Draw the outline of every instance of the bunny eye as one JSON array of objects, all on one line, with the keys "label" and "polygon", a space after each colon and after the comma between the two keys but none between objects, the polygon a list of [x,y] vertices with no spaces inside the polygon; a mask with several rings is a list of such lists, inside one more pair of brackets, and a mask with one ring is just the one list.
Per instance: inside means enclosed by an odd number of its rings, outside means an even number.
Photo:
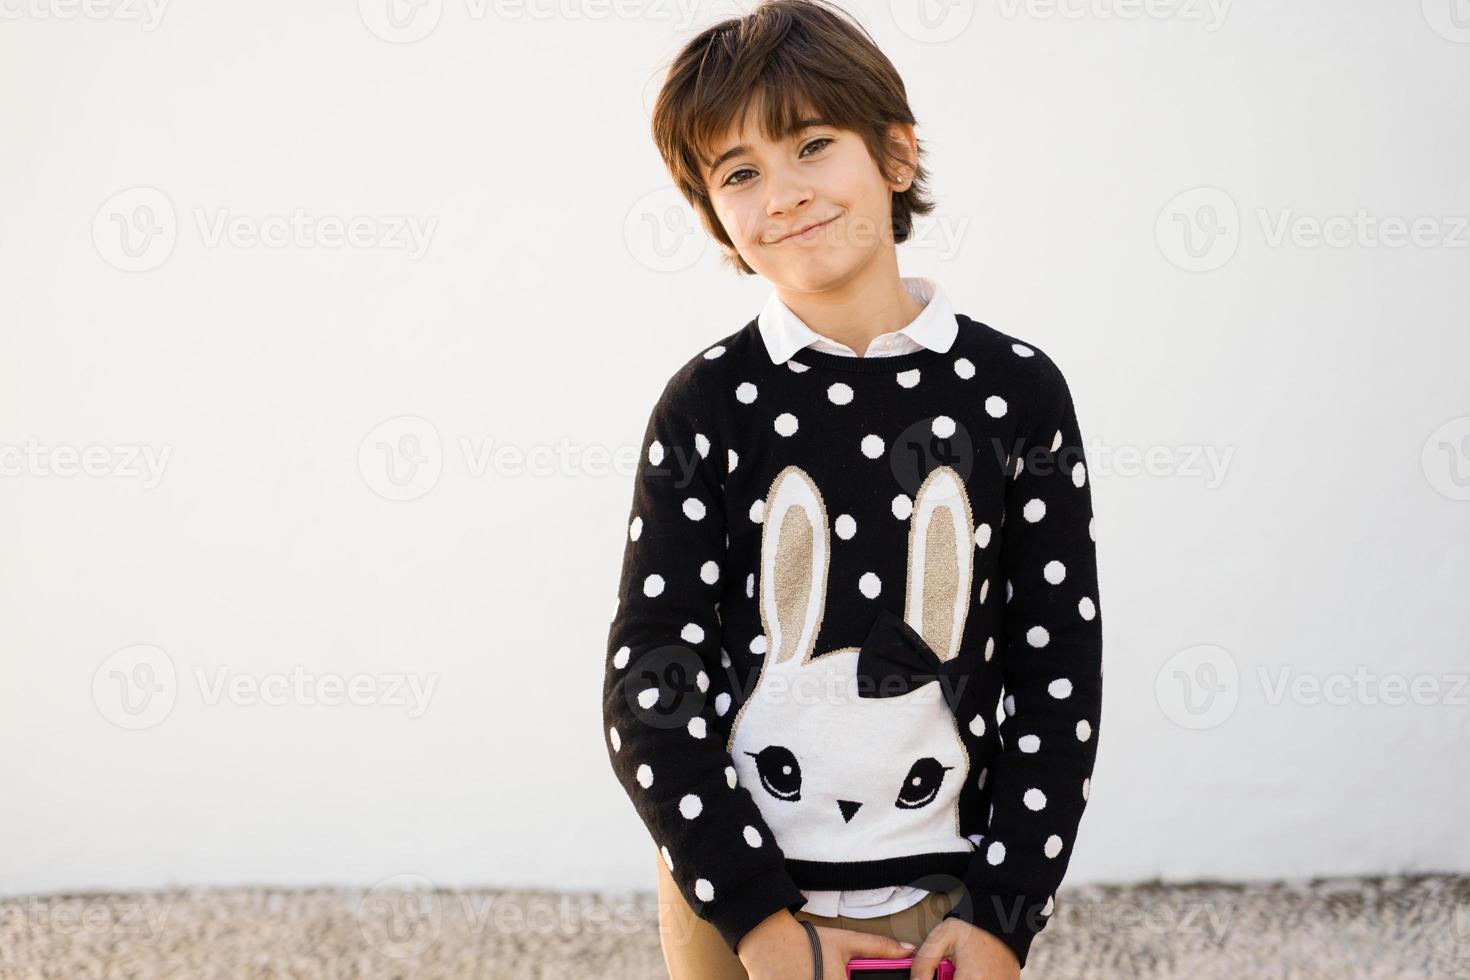
[{"label": "bunny eye", "polygon": [[784,747],[773,744],[759,753],[747,753],[755,758],[761,783],[771,795],[781,800],[796,801],[800,799],[801,769],[795,755]]},{"label": "bunny eye", "polygon": [[926,757],[915,762],[908,774],[896,802],[897,807],[908,809],[918,809],[932,802],[937,795],[944,778],[944,773],[949,767],[942,766],[937,760],[931,757]]}]

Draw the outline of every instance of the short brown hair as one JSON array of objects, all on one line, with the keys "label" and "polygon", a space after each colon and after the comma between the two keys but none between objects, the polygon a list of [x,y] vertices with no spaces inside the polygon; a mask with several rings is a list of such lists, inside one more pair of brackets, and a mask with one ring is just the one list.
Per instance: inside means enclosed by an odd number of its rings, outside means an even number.
[{"label": "short brown hair", "polygon": [[[712,156],[710,143],[743,116],[753,96],[762,97],[761,131],[772,141],[790,138],[808,108],[832,126],[858,132],[885,178],[891,180],[896,165],[909,163],[895,152],[887,131],[893,123],[914,124],[902,78],[864,28],[826,0],[764,0],[751,14],[718,23],[697,35],[674,58],[652,114],[652,136],[681,194],[696,209],[710,234],[724,246],[724,258],[746,274],[756,274],[738,253],[712,207],[705,178]],[[892,227],[895,244],[910,238],[913,216],[929,214],[935,208],[923,185],[928,173],[916,159],[911,185],[892,196]]]}]

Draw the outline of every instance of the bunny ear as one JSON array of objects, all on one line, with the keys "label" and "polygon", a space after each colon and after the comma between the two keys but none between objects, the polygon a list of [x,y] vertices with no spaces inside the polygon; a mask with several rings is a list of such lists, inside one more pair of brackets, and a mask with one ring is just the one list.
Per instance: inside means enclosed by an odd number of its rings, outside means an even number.
[{"label": "bunny ear", "polygon": [[904,620],[925,640],[943,662],[953,659],[958,653],[969,606],[974,558],[972,513],[964,484],[952,467],[939,467],[930,473],[916,495],[910,527],[908,568]]},{"label": "bunny ear", "polygon": [[796,658],[796,665],[804,662],[813,649],[824,611],[829,558],[829,537],[827,516],[821,495],[809,474],[795,465],[785,467],[774,480],[765,500],[761,543],[760,608],[762,622],[769,644],[767,655],[777,665]]}]

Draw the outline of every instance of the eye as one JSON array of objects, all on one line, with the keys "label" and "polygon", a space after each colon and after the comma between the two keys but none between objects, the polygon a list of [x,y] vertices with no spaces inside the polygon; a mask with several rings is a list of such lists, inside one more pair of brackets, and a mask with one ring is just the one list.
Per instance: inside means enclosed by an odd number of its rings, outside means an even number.
[{"label": "eye", "polygon": [[[752,174],[755,172],[750,168],[740,168],[728,175],[722,186],[738,186],[748,181],[735,179],[738,175],[748,173]],[[820,144],[820,149],[835,141],[831,138],[825,137],[819,137],[810,141],[803,146],[801,152],[802,157],[808,155],[805,151]]]},{"label": "eye", "polygon": [[781,800],[796,801],[800,799],[801,776],[800,766],[794,754],[789,750],[781,746],[771,746],[758,753],[746,753],[755,758],[761,783],[771,795]]},{"label": "eye", "polygon": [[905,809],[918,809],[930,803],[937,795],[948,767],[944,767],[935,759],[928,757],[916,761],[908,773],[895,805]]}]

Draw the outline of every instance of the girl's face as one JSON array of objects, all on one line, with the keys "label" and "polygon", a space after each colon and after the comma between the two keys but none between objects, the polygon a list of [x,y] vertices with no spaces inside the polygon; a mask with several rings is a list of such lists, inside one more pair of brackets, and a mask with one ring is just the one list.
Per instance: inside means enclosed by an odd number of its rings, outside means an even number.
[{"label": "girl's face", "polygon": [[[739,254],[750,267],[772,283],[802,292],[829,290],[853,277],[883,250],[892,250],[891,194],[908,186],[908,180],[885,181],[859,133],[830,126],[820,119],[803,118],[803,127],[786,141],[770,142],[752,126],[728,133],[713,145],[714,166],[705,173],[713,208]],[[759,106],[746,114],[746,120],[759,119]],[[907,127],[895,127],[895,138],[901,138]]]}]

